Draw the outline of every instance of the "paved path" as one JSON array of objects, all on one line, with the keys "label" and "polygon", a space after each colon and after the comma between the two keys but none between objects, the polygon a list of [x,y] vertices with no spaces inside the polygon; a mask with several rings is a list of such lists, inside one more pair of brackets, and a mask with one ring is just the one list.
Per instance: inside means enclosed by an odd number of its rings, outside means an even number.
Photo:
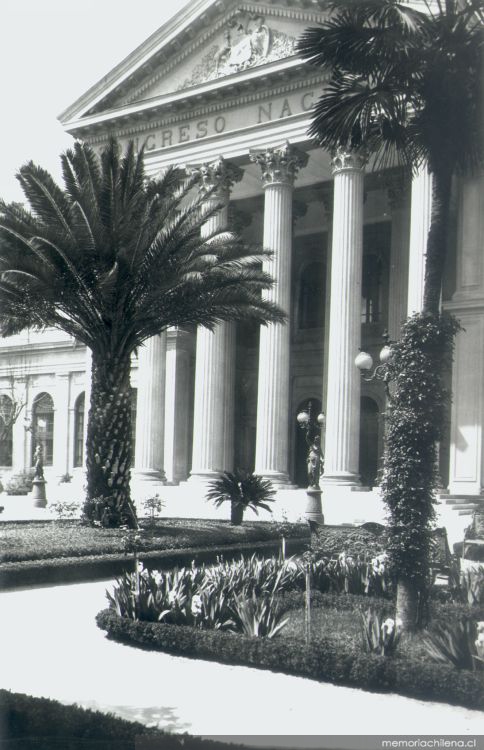
[{"label": "paved path", "polygon": [[121,716],[173,731],[187,731],[196,735],[271,734],[283,735],[360,734],[482,734],[483,713],[445,705],[418,701],[394,695],[381,695],[243,667],[236,667],[143,651],[108,641],[95,624],[93,617],[105,604],[104,590],[110,581],[0,592],[0,687],[37,696],[43,696],[100,710],[108,710]]}]

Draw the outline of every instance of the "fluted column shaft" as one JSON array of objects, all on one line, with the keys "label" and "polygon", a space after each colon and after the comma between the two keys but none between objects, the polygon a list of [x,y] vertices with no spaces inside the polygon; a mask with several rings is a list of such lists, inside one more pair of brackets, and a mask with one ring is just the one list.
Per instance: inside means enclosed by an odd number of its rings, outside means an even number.
[{"label": "fluted column shaft", "polygon": [[69,402],[70,376],[68,372],[56,374],[56,391],[55,396],[54,429],[53,464],[56,475],[61,476],[68,473],[70,468],[69,453]]},{"label": "fluted column shaft", "polygon": [[273,323],[261,327],[260,335],[255,472],[271,480],[275,485],[283,486],[289,483],[290,368],[290,325],[292,238],[292,202],[294,182],[298,169],[307,163],[307,155],[286,143],[282,147],[252,154],[251,159],[261,165],[263,185],[265,193],[263,246],[273,251],[273,257],[264,261],[264,270],[270,274],[275,282],[273,287],[264,293],[265,297],[283,309],[288,316],[287,324]]},{"label": "fluted column shaft", "polygon": [[[200,325],[197,330],[192,467],[190,481],[201,481],[209,479],[222,471],[233,470],[234,444],[235,353],[235,322],[222,322],[212,332]],[[214,163],[201,165],[198,169],[201,180],[201,190],[208,193],[207,201],[210,207],[221,205],[220,209],[207,220],[202,229],[202,237],[207,237],[228,227],[228,203],[232,184],[242,178],[242,171],[220,158]]]},{"label": "fluted column shaft", "polygon": [[431,221],[432,195],[432,177],[425,165],[412,181],[411,196],[411,210],[409,252],[408,289],[407,310],[408,315],[421,311],[423,307],[427,240]]},{"label": "fluted column shaft", "polygon": [[137,396],[135,465],[136,471],[154,478],[164,480],[164,442],[166,355],[166,344],[167,336],[165,332],[149,338],[138,350],[138,385]]},{"label": "fluted column shaft", "polygon": [[363,198],[365,154],[357,151],[339,151],[333,157],[334,190],[330,313],[326,421],[325,468],[322,483],[358,484],[359,435],[360,415],[360,375],[354,364],[354,358],[360,346],[361,336],[361,298],[363,234]]}]

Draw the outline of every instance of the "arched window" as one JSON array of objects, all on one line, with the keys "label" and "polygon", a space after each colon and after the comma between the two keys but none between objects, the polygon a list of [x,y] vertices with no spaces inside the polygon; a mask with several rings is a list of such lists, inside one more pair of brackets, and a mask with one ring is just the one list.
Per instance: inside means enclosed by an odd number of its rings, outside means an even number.
[{"label": "arched window", "polygon": [[298,320],[300,329],[307,329],[324,327],[325,290],[326,282],[326,268],[324,264],[320,262],[312,262],[303,269],[300,278],[300,282],[298,302]]},{"label": "arched window", "polygon": [[131,388],[131,425],[132,447],[132,465],[134,466],[135,457],[136,441],[136,429],[137,407],[137,388]]},{"label": "arched window", "polygon": [[74,435],[74,448],[73,467],[79,467],[83,465],[84,451],[84,434],[85,412],[85,394],[81,393],[76,400],[75,404]]},{"label": "arched window", "polygon": [[32,467],[34,464],[34,455],[36,446],[40,444],[43,450],[43,462],[45,466],[51,466],[53,462],[54,415],[54,408],[53,401],[50,395],[46,393],[41,393],[35,398],[32,409],[32,444],[31,455]]},{"label": "arched window", "polygon": [[14,407],[12,399],[3,393],[0,397],[0,466],[4,466],[8,467],[12,466],[13,425],[12,418]]}]

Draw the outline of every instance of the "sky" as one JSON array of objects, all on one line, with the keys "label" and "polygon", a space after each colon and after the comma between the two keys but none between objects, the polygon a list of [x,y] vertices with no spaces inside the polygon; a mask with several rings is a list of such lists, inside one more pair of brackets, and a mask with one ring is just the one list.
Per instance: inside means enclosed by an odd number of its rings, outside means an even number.
[{"label": "sky", "polygon": [[72,138],[65,134],[57,119],[61,112],[108,72],[190,0],[56,0],[1,0],[0,61],[2,104],[0,118],[0,197],[9,202],[23,200],[23,194],[14,175],[21,165],[31,160],[47,169],[59,182],[61,177],[59,156],[72,142]]}]

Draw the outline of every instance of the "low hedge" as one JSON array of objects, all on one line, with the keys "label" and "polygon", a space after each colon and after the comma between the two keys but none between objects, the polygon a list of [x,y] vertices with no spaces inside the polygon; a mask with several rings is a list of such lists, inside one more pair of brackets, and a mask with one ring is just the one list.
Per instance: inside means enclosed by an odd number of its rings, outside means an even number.
[{"label": "low hedge", "polygon": [[221,750],[230,748],[237,750],[237,746],[207,741],[184,734],[168,734],[161,730],[147,727],[141,723],[124,720],[113,715],[73,706],[66,706],[54,700],[29,696],[0,689],[0,726],[1,730],[0,745],[3,750],[84,750],[91,748],[98,750],[134,750],[146,741],[146,746],[158,750]]},{"label": "low hedge", "polygon": [[480,674],[414,659],[390,658],[360,652],[355,645],[352,649],[345,638],[336,634],[331,637],[314,637],[309,647],[298,638],[255,639],[240,634],[220,631],[199,630],[192,627],[135,621],[120,617],[110,608],[97,614],[96,621],[101,629],[106,630],[110,638],[144,648],[172,653],[184,656],[232,664],[256,667],[379,692],[396,692],[403,695],[428,700],[438,700],[470,708],[484,710],[484,682]]},{"label": "low hedge", "polygon": [[[99,555],[85,555],[78,557],[65,557],[0,563],[0,590],[14,587],[47,584],[57,584],[97,580],[120,575],[125,571],[133,569],[133,556],[120,553]],[[281,544],[277,541],[248,541],[224,545],[152,551],[140,551],[139,558],[147,568],[168,569],[178,566],[190,565],[192,561],[209,563],[214,562],[221,556],[227,559],[237,556],[259,552],[262,556],[278,554]],[[305,549],[307,542],[304,538],[286,540],[286,548],[289,554],[295,554]]]}]

